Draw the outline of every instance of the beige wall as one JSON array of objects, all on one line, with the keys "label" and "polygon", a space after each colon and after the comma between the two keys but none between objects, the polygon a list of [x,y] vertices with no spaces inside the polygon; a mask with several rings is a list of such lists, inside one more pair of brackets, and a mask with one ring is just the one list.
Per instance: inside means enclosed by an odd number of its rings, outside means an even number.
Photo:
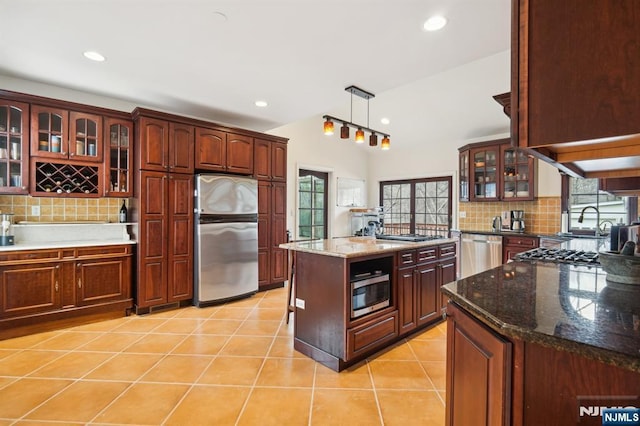
[{"label": "beige wall", "polygon": [[[117,222],[122,199],[116,198],[100,198],[96,199],[74,198],[58,198],[0,195],[0,212],[5,213],[15,213],[14,219],[16,223],[21,221],[48,222],[100,221]],[[31,215],[32,206],[40,206],[40,216]]]},{"label": "beige wall", "polygon": [[539,197],[536,201],[516,202],[477,202],[459,203],[459,212],[466,217],[459,217],[459,229],[471,231],[492,231],[492,218],[501,215],[501,211],[514,210],[524,210],[525,228],[525,232],[540,234],[554,234],[560,231],[560,197]]}]

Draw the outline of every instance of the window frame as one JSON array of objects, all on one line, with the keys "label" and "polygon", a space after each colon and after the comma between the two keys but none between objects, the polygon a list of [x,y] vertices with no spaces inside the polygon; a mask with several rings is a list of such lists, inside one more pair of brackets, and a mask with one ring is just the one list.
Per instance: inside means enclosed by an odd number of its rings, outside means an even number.
[{"label": "window frame", "polygon": [[[416,234],[416,184],[432,182],[439,182],[446,181],[448,186],[447,197],[447,214],[446,235],[442,235],[442,230],[437,228],[438,224],[436,223],[436,229],[426,231],[430,233],[419,235],[441,235],[446,237],[450,236],[452,226],[453,200],[453,180],[452,176],[439,176],[435,177],[429,177],[410,179],[379,181],[379,198],[380,206],[384,206],[384,189],[386,185],[397,185],[410,184],[410,209],[409,234]],[[386,224],[382,224],[385,226],[385,233],[389,233]],[[382,211],[386,221],[387,211]],[[436,211],[432,214],[438,214]]]},{"label": "window frame", "polygon": [[[316,192],[312,189],[310,192],[311,196],[311,207],[303,209],[300,204],[300,178],[306,176],[311,176],[323,180],[325,189],[324,193],[323,210],[324,221],[323,228],[323,239],[328,239],[328,216],[329,184],[329,173],[307,169],[299,169],[298,172],[297,189],[298,197],[297,214],[298,220],[296,234],[296,240],[306,240],[319,239],[314,236],[314,229],[321,225],[314,224],[314,211],[321,209],[314,208],[314,201]],[[301,210],[311,210],[311,233],[309,237],[303,237],[300,235],[301,225]]]}]

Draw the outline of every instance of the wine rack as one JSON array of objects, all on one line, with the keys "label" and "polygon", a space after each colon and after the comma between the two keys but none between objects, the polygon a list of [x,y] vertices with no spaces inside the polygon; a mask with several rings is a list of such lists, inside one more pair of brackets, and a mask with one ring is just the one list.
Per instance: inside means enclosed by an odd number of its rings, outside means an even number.
[{"label": "wine rack", "polygon": [[67,194],[77,196],[100,196],[99,181],[100,171],[98,166],[92,165],[86,165],[43,162],[35,162],[35,192],[39,195],[62,195]]}]

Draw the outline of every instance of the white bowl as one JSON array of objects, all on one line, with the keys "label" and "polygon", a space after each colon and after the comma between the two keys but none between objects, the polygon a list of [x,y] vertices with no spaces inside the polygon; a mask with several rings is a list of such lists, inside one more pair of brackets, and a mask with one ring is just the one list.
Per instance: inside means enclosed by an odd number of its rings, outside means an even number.
[{"label": "white bowl", "polygon": [[517,191],[516,194],[517,197],[528,197],[529,195],[529,191]]},{"label": "white bowl", "polygon": [[505,191],[504,194],[505,197],[512,197],[514,196],[514,192],[512,191]]}]

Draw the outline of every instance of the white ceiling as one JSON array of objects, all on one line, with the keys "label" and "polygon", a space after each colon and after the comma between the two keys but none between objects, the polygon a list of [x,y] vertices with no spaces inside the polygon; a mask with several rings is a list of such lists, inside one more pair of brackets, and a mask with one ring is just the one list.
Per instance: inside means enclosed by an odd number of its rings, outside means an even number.
[{"label": "white ceiling", "polygon": [[[397,117],[406,110],[406,97],[389,95],[396,89],[408,94],[412,83],[509,49],[510,37],[510,0],[79,0],[0,0],[0,74],[127,100],[138,105],[198,117],[249,129],[264,131],[317,115],[339,111],[349,114],[350,96],[343,88],[354,85],[379,95],[369,102],[376,119],[382,116]],[[423,22],[434,13],[447,16],[448,24],[442,31],[430,33],[422,29]],[[102,63],[90,62],[82,56],[85,50],[97,50],[108,59]],[[354,121],[365,122],[357,98],[354,102]],[[504,115],[499,123],[482,123],[488,129],[504,126]],[[268,101],[268,108],[257,108],[253,102],[259,99]],[[379,122],[371,121],[370,127],[387,131]],[[419,130],[420,122],[415,122],[411,131]],[[464,102],[472,102],[472,92]]]}]

